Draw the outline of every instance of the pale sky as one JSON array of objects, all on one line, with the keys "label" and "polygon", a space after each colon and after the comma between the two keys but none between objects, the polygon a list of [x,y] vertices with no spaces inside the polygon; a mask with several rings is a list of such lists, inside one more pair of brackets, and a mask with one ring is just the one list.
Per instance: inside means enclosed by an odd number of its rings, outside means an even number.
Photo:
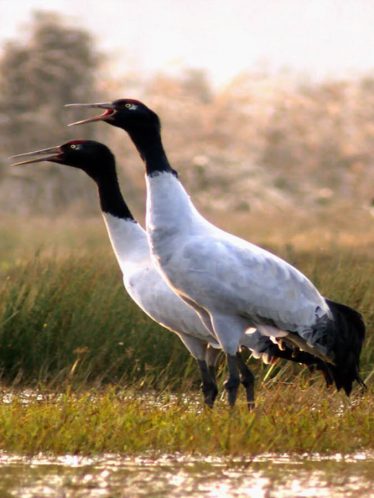
[{"label": "pale sky", "polygon": [[215,85],[225,84],[237,74],[259,64],[266,63],[272,71],[286,67],[317,79],[374,71],[374,0],[47,0],[0,0],[0,48],[6,39],[23,36],[23,25],[30,19],[30,13],[37,8],[60,12],[97,35],[99,48],[115,55],[114,72],[124,73],[130,62],[135,68],[149,72],[174,72],[183,67],[205,68]]}]

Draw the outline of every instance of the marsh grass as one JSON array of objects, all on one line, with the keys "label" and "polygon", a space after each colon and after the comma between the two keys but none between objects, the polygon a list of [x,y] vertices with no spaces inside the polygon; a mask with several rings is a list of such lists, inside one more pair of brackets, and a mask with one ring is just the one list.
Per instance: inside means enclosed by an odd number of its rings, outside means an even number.
[{"label": "marsh grass", "polygon": [[[198,385],[198,378],[194,362],[174,335],[158,326],[139,310],[126,294],[122,286],[121,275],[112,256],[100,248],[90,253],[86,252],[78,256],[67,254],[57,256],[38,254],[21,260],[1,272],[0,297],[0,373],[2,381],[13,385],[46,385],[59,387],[66,384],[80,386],[110,383],[138,383],[145,389],[154,388],[189,389]],[[368,331],[362,355],[362,371],[364,379],[373,380],[374,351],[373,336],[374,307],[373,303],[374,285],[372,262],[369,255],[352,253],[344,250],[308,254],[285,247],[277,251],[309,276],[326,296],[359,309],[364,315]],[[268,373],[269,378],[291,378],[301,368],[282,362]],[[252,365],[259,376],[266,375],[267,368],[252,360]]]},{"label": "marsh grass", "polygon": [[0,291],[0,362],[2,379],[9,383],[26,385],[49,384],[59,386],[63,381],[76,384],[131,381],[147,379],[148,387],[163,387],[163,371],[167,371],[172,384],[177,384],[189,368],[190,359],[176,338],[146,317],[125,294],[117,268],[100,255],[78,258],[51,259],[47,257],[37,257],[17,265],[6,272]]},{"label": "marsh grass", "polygon": [[40,394],[25,401],[21,393],[4,396],[5,401],[0,406],[0,449],[8,451],[29,454],[35,454],[42,451],[55,454],[140,453],[154,454],[161,453],[183,453],[209,455],[241,455],[246,457],[260,453],[279,452],[295,453],[316,452],[327,454],[341,452],[346,453],[374,449],[374,398],[372,392],[363,397],[355,396],[349,401],[342,396],[327,392],[317,385],[306,387],[296,379],[292,384],[263,385],[259,392],[257,408],[250,414],[241,399],[235,409],[229,410],[225,402],[220,400],[214,410],[204,409],[195,397],[148,392],[141,396],[130,388],[119,391],[113,388],[74,393],[69,390],[62,394]]}]

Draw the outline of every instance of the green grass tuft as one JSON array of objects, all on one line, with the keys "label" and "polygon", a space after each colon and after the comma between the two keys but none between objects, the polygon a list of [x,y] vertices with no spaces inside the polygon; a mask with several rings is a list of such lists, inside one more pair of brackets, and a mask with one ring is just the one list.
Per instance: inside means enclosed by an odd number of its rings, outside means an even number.
[{"label": "green grass tuft", "polygon": [[189,454],[247,456],[270,452],[302,453],[307,452],[331,453],[342,452],[348,453],[357,451],[374,449],[374,440],[372,428],[374,423],[374,397],[372,393],[348,401],[341,395],[329,394],[319,386],[305,388],[297,382],[290,385],[279,384],[271,388],[265,386],[259,391],[258,406],[254,412],[249,413],[242,398],[233,410],[228,410],[227,403],[219,400],[214,410],[205,409],[192,397],[147,393],[142,396],[130,389],[119,391],[110,387],[103,391],[91,390],[80,394],[68,392],[60,395],[46,393],[33,396],[26,401],[22,393],[12,395],[12,399],[0,405],[0,449],[25,454],[35,454],[42,451],[57,454],[96,454],[104,452],[130,454],[149,452],[154,453],[171,453],[180,452]]},{"label": "green grass tuft", "polygon": [[56,260],[45,258],[36,258],[16,266],[3,275],[3,283],[0,288],[0,368],[3,381],[24,385],[49,384],[60,384],[68,381],[77,384],[147,380],[147,386],[163,388],[163,371],[168,372],[168,378],[175,385],[180,382],[191,363],[188,355],[176,337],[153,322],[130,300],[122,286],[119,272],[115,266],[100,259],[87,256],[83,258]]}]

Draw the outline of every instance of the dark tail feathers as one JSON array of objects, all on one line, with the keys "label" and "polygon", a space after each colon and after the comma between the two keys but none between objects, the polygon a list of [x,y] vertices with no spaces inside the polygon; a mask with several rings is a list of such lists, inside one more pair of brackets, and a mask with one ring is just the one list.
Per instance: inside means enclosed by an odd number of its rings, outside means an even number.
[{"label": "dark tail feathers", "polygon": [[325,299],[333,315],[333,321],[327,333],[333,335],[334,341],[333,349],[335,356],[334,362],[336,366],[331,366],[331,371],[337,390],[343,388],[348,397],[351,393],[353,381],[357,381],[362,387],[366,388],[364,383],[359,374],[359,362],[362,345],[365,337],[365,326],[361,314],[355,310],[345,305]]},{"label": "dark tail feathers", "polygon": [[287,346],[284,350],[280,350],[277,345],[274,344],[269,341],[269,344],[266,350],[267,353],[277,358],[280,358],[298,363],[306,365],[311,371],[316,370],[321,371],[324,377],[327,386],[331,386],[334,382],[334,378],[331,371],[331,366],[320,359],[306,352],[300,351],[296,351],[288,347]]}]

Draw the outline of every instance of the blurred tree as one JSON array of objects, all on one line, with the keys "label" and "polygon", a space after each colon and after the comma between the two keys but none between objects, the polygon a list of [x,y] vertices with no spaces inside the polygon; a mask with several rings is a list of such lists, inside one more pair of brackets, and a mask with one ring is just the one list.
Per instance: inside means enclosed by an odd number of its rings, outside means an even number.
[{"label": "blurred tree", "polygon": [[66,116],[62,108],[65,103],[90,99],[90,96],[97,97],[95,86],[95,78],[99,57],[94,48],[91,36],[81,29],[66,26],[61,18],[53,13],[38,12],[34,14],[29,37],[21,41],[12,41],[6,45],[0,67],[2,77],[0,81],[0,108],[1,118],[0,122],[2,139],[7,149],[16,150],[45,144],[46,136],[53,142],[69,135],[65,130]]},{"label": "blurred tree", "polygon": [[[74,112],[64,112],[63,105],[70,102],[91,101],[98,98],[97,83],[97,73],[100,59],[90,34],[79,28],[68,26],[58,14],[47,12],[36,12],[30,25],[28,35],[16,41],[11,41],[5,46],[0,64],[0,147],[4,156],[57,144],[73,137],[76,132],[66,127],[66,122],[74,119]],[[40,181],[44,187],[42,196],[51,197],[54,206],[63,204],[67,199],[62,199],[65,189],[61,189],[61,183],[72,174],[66,169],[56,167],[43,173],[42,179],[36,167],[17,170],[17,176],[25,177],[24,188],[38,192],[35,183]],[[69,201],[85,192],[80,187],[80,178],[75,174],[69,190]],[[84,130],[86,136],[94,138],[99,128],[92,127]]]}]

